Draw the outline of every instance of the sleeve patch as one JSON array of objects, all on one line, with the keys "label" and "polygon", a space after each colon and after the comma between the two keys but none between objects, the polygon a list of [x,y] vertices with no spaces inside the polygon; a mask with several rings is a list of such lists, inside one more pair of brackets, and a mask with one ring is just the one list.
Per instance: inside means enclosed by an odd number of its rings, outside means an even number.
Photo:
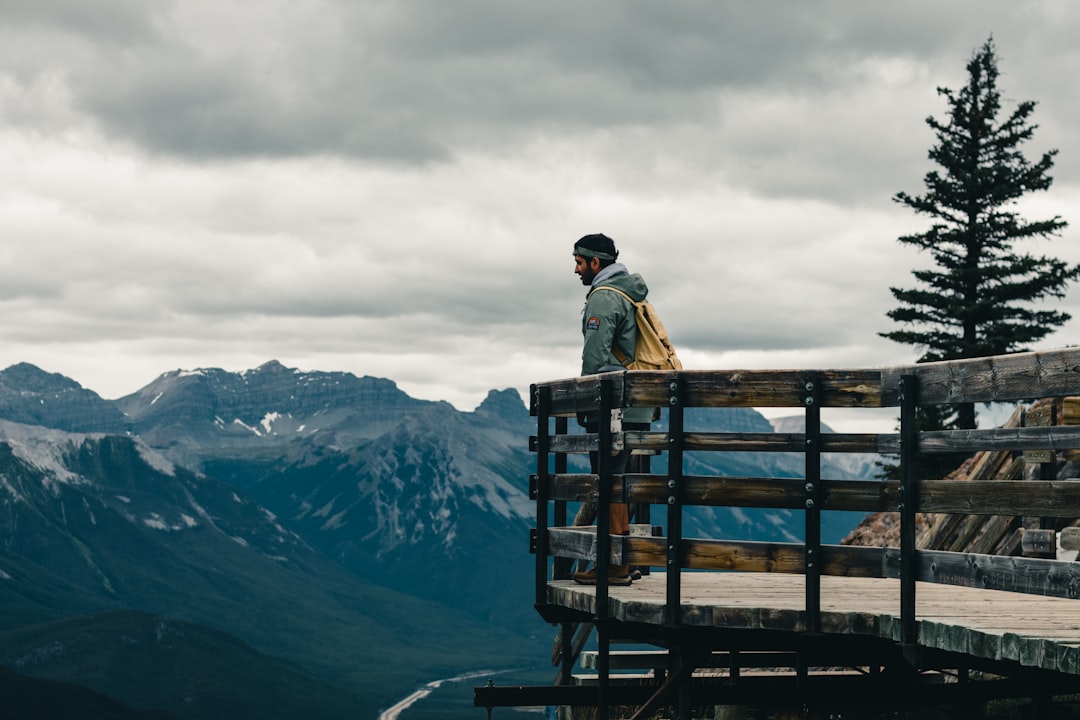
[{"label": "sleeve patch", "polygon": [[600,326],[600,322],[599,317],[593,316],[588,318],[586,325],[586,330],[598,330]]}]

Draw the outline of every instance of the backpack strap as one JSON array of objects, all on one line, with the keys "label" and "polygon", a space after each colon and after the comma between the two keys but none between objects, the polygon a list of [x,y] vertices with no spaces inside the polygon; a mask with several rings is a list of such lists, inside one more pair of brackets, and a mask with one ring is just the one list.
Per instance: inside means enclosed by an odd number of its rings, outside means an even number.
[{"label": "backpack strap", "polygon": [[592,293],[601,290],[607,290],[616,293],[624,298],[634,306],[636,307],[637,303],[626,293],[614,287],[610,286],[601,285],[589,291],[590,297]]}]

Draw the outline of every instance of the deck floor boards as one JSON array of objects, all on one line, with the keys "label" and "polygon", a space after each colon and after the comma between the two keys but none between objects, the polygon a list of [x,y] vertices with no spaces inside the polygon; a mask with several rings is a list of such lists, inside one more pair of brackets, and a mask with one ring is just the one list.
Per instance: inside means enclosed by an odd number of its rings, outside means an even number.
[{"label": "deck floor boards", "polygon": [[[1080,675],[1080,618],[1075,600],[931,583],[917,583],[916,606],[920,645],[994,660],[1016,661],[1023,665]],[[685,625],[737,629],[771,629],[799,631],[804,629],[805,580],[802,575],[758,573],[700,573],[682,574],[683,621]],[[900,582],[894,579],[823,576],[821,580],[821,620],[824,633],[867,634],[898,641],[900,625]],[[662,624],[666,597],[666,574],[657,571],[626,587],[609,588],[609,614],[617,621]],[[550,603],[595,614],[595,588],[566,581],[548,582],[548,597]]]}]

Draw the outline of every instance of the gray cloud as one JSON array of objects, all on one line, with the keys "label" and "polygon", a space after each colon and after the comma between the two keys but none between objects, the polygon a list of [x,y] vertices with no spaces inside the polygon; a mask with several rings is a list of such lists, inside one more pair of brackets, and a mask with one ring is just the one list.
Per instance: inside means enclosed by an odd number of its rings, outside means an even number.
[{"label": "gray cloud", "polygon": [[[1080,189],[1080,130],[1073,121],[1078,97],[1069,81],[1080,64],[1074,41],[1080,13],[1055,2],[882,3],[602,2],[584,9],[571,3],[278,1],[151,3],[120,0],[98,3],[0,0],[0,153],[0,337],[0,364],[30,360],[115,396],[172,367],[251,367],[274,357],[292,366],[391,376],[409,391],[471,406],[490,389],[576,373],[583,289],[571,272],[570,243],[588,231],[614,235],[631,269],[644,273],[669,330],[696,367],[720,364],[897,364],[917,354],[876,337],[889,327],[890,285],[910,285],[910,270],[930,262],[894,241],[926,224],[889,200],[899,190],[919,192],[932,136],[923,119],[946,110],[934,87],[962,83],[966,59],[991,32],[998,41],[1006,101],[1037,100],[1039,129],[1029,151],[1060,147],[1054,190],[1024,206],[1032,216],[1069,215]],[[1071,229],[1045,252],[1080,261]],[[1055,336],[1062,345],[1076,334],[1072,325]],[[1073,292],[1062,307],[1080,317]]]},{"label": "gray cloud", "polygon": [[[971,7],[935,9],[935,22],[929,24],[916,8],[853,8],[850,3],[783,3],[767,11],[740,3],[604,3],[585,10],[568,3],[527,5],[477,0],[463,3],[313,3],[305,9],[269,6],[286,18],[279,26],[252,18],[249,27],[211,29],[205,16],[173,5],[171,15],[151,16],[136,3],[113,2],[91,23],[78,3],[19,4],[1,13],[75,35],[90,51],[78,66],[58,67],[76,106],[98,122],[105,131],[156,152],[205,158],[268,157],[331,154],[409,163],[445,160],[461,148],[511,144],[550,133],[594,133],[596,129],[649,128],[661,138],[673,123],[716,130],[730,100],[747,91],[793,95],[828,93],[867,81],[850,70],[867,58],[905,58],[928,64],[954,48],[957,27],[947,16],[961,17]],[[982,14],[1006,23],[1016,11],[1001,3]],[[720,136],[709,142],[722,153],[738,150]],[[49,67],[49,43],[41,52],[43,69]],[[797,133],[781,139],[781,147],[801,138]]]}]

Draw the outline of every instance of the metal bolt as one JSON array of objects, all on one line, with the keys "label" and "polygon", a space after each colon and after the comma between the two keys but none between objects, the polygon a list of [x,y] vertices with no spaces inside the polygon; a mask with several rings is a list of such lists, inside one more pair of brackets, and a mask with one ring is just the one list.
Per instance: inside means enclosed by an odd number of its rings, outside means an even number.
[{"label": "metal bolt", "polygon": [[676,500],[674,496],[669,496],[668,499],[668,504],[671,505],[675,504]]},{"label": "metal bolt", "polygon": [[676,483],[674,479],[669,479],[667,484],[669,488],[673,489],[676,487]]},{"label": "metal bolt", "polygon": [[671,381],[669,384],[669,388],[673,393],[678,391],[678,385],[677,381]]},{"label": "metal bolt", "polygon": [[811,397],[806,397],[805,401],[805,405],[809,407],[814,405],[814,399]]},{"label": "metal bolt", "polygon": [[811,510],[814,506],[814,501],[811,499],[807,499],[806,502],[806,507]]},{"label": "metal bolt", "polygon": [[674,406],[678,405],[678,398],[675,396],[670,396],[669,399],[669,405]]},{"label": "metal bolt", "polygon": [[806,492],[810,493],[814,491],[814,485],[811,483],[806,483],[805,488]]},{"label": "metal bolt", "polygon": [[812,381],[807,381],[805,384],[805,390],[808,392],[812,392],[814,388],[814,385]]}]

